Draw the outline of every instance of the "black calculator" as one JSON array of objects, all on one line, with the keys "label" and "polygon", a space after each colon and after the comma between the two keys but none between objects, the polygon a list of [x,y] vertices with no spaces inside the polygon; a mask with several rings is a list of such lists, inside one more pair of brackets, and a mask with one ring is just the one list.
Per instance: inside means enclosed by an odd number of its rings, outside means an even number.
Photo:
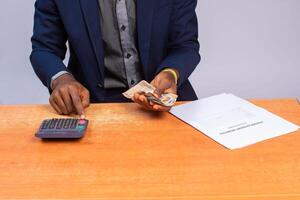
[{"label": "black calculator", "polygon": [[63,118],[65,119],[48,119],[43,121],[38,131],[35,135],[36,137],[44,139],[78,139],[83,137],[86,131],[88,124],[89,121],[85,119]]}]

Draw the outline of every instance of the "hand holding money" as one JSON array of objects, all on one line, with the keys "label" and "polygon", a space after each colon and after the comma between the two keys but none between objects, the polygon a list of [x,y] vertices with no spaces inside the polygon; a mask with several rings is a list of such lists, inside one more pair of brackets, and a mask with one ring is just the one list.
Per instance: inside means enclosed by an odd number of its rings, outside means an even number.
[{"label": "hand holding money", "polygon": [[173,75],[167,72],[160,72],[150,84],[146,81],[142,81],[138,84],[123,94],[126,97],[131,99],[135,102],[139,104],[143,107],[148,110],[161,111],[169,111],[176,101],[178,96],[177,95],[177,88],[176,81]]}]

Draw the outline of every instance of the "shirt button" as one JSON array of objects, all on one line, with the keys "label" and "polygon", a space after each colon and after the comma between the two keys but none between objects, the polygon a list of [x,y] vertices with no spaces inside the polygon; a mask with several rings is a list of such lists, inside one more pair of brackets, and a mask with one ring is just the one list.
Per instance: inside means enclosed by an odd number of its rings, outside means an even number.
[{"label": "shirt button", "polygon": [[123,26],[122,24],[121,29],[123,32],[126,28],[126,26],[124,25]]},{"label": "shirt button", "polygon": [[134,85],[135,83],[135,81],[133,80],[131,80],[131,85]]},{"label": "shirt button", "polygon": [[129,59],[132,55],[128,53],[126,56],[127,59]]}]

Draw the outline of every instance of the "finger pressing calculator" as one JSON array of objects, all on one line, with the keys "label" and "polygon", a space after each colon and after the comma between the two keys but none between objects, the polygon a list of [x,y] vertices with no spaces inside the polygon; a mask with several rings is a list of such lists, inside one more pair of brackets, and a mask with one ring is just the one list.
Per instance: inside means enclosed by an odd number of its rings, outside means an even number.
[{"label": "finger pressing calculator", "polygon": [[35,135],[36,137],[44,139],[78,139],[83,137],[86,131],[88,124],[88,120],[84,119],[65,118],[63,119],[48,119],[43,121],[38,131]]}]

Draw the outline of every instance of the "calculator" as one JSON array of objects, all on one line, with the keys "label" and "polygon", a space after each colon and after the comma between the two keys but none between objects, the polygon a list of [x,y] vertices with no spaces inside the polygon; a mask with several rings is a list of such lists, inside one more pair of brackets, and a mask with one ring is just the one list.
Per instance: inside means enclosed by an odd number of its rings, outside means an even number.
[{"label": "calculator", "polygon": [[48,119],[43,121],[38,131],[35,135],[37,137],[43,139],[78,139],[83,137],[86,131],[88,124],[89,121],[85,119],[63,118],[65,119]]}]

